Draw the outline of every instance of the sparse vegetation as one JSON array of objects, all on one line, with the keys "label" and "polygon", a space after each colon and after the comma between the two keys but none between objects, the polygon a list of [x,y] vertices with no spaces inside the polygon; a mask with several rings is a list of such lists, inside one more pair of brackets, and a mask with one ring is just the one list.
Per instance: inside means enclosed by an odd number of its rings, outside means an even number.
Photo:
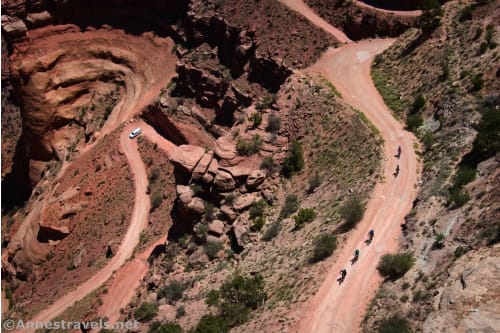
[{"label": "sparse vegetation", "polygon": [[274,160],[271,156],[267,156],[263,158],[263,159],[260,166],[260,169],[266,170],[271,173],[276,169],[276,166]]},{"label": "sparse vegetation", "polygon": [[279,233],[281,229],[281,225],[279,221],[276,221],[269,225],[264,234],[262,237],[262,240],[265,241],[269,241],[276,237]]},{"label": "sparse vegetation", "polygon": [[257,232],[261,230],[263,227],[265,223],[265,220],[263,216],[259,216],[261,217],[256,218],[253,222],[252,226],[250,227],[251,231]]},{"label": "sparse vegetation", "polygon": [[308,186],[308,191],[309,193],[313,193],[315,189],[319,187],[321,183],[321,179],[318,173],[316,173],[311,177],[309,178],[308,182],[309,188]]},{"label": "sparse vegetation", "polygon": [[258,152],[259,152],[260,149],[263,143],[262,138],[257,134],[256,134],[252,136],[251,140],[244,139],[242,138],[238,139],[236,147],[238,155],[243,156],[249,156]]},{"label": "sparse vegetation", "polygon": [[290,178],[294,174],[300,171],[304,168],[303,149],[299,141],[295,140],[292,143],[287,157],[283,163],[282,168],[282,172],[285,177]]},{"label": "sparse vegetation", "polygon": [[260,199],[260,200],[252,204],[249,210],[249,215],[250,219],[254,219],[263,216],[266,208],[267,206],[264,200],[262,199]]},{"label": "sparse vegetation", "polygon": [[300,206],[297,195],[291,194],[286,196],[284,205],[283,206],[278,219],[281,220],[286,218],[290,216],[298,210]]},{"label": "sparse vegetation", "polygon": [[193,330],[194,333],[215,333],[228,332],[230,328],[240,325],[248,320],[251,311],[258,308],[267,299],[267,295],[264,290],[264,281],[261,275],[257,275],[251,277],[247,277],[237,274],[225,282],[217,292],[212,291],[208,293],[206,303],[210,305],[218,307],[218,313],[203,316],[201,320]]},{"label": "sparse vegetation", "polygon": [[156,191],[152,193],[151,198],[151,211],[153,211],[159,207],[160,207],[161,204],[163,200],[163,194],[158,191]]},{"label": "sparse vegetation", "polygon": [[312,222],[315,218],[317,214],[314,210],[315,209],[308,208],[304,208],[299,210],[296,216],[294,216],[295,224],[295,228],[299,229],[303,227],[306,223]]},{"label": "sparse vegetation", "polygon": [[387,254],[383,255],[377,267],[377,268],[382,276],[391,279],[397,279],[401,277],[413,266],[415,259],[411,253],[400,253],[396,254]]},{"label": "sparse vegetation", "polygon": [[216,258],[218,253],[223,249],[223,247],[222,243],[215,241],[208,241],[205,245],[205,252],[207,255],[211,260]]},{"label": "sparse vegetation", "polygon": [[262,121],[262,114],[260,112],[256,112],[251,115],[250,120],[252,120],[253,124],[253,126],[252,126],[254,129],[261,125]]},{"label": "sparse vegetation", "polygon": [[270,114],[268,120],[268,124],[266,128],[266,131],[273,133],[275,133],[280,130],[281,124],[281,118],[274,112]]},{"label": "sparse vegetation", "polygon": [[378,333],[411,333],[410,325],[407,319],[396,314],[384,319],[380,324],[378,328]]},{"label": "sparse vegetation", "polygon": [[337,244],[337,240],[335,236],[328,234],[322,234],[315,239],[313,252],[309,260],[311,263],[315,263],[324,259],[330,256],[336,248]]},{"label": "sparse vegetation", "polygon": [[170,282],[161,289],[160,290],[157,295],[157,299],[159,300],[163,298],[165,298],[166,299],[168,303],[172,304],[181,299],[183,295],[184,290],[186,289],[184,285],[178,281],[176,280],[171,280]]},{"label": "sparse vegetation", "polygon": [[354,196],[349,199],[341,208],[341,214],[345,222],[343,226],[343,230],[346,231],[350,230],[356,226],[358,222],[362,220],[364,213],[364,209],[365,209],[363,204],[358,196]]},{"label": "sparse vegetation", "polygon": [[181,333],[183,332],[182,328],[179,324],[170,322],[162,324],[159,322],[153,322],[150,326],[148,333]]},{"label": "sparse vegetation", "polygon": [[158,305],[154,303],[150,303],[144,302],[134,311],[134,317],[139,321],[143,322],[147,322],[154,318],[157,315],[158,311]]}]

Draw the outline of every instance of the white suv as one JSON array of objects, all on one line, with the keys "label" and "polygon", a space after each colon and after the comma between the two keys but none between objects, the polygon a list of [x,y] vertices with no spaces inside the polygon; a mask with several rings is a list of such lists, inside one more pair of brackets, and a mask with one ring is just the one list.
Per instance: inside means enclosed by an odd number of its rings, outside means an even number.
[{"label": "white suv", "polygon": [[130,132],[129,138],[132,139],[136,137],[142,133],[142,130],[139,128],[134,129],[131,133]]}]

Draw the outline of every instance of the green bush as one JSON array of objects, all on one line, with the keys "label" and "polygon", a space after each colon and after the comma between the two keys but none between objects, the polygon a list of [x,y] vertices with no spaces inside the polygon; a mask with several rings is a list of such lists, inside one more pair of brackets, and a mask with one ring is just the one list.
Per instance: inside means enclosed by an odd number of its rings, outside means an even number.
[{"label": "green bush", "polygon": [[151,333],[182,333],[183,331],[182,327],[178,324],[169,322],[170,323],[161,324],[160,322],[156,322],[152,324],[151,324],[150,328],[148,332]]},{"label": "green bush", "polygon": [[382,276],[391,279],[397,279],[401,277],[413,266],[415,259],[411,253],[400,253],[396,254],[387,254],[383,255],[377,267],[377,268]]},{"label": "green bush", "polygon": [[298,210],[300,205],[298,199],[297,195],[292,194],[286,196],[284,205],[282,208],[278,220],[282,220],[290,216]]},{"label": "green bush", "polygon": [[260,112],[256,112],[251,115],[250,120],[254,121],[253,122],[253,126],[252,126],[254,129],[261,125],[262,121],[262,114]]},{"label": "green bush", "polygon": [[426,102],[425,99],[422,94],[419,94],[414,100],[413,104],[412,105],[412,112],[410,113],[414,114],[421,110],[425,105]]},{"label": "green bush", "polygon": [[185,287],[183,284],[176,280],[171,280],[169,283],[158,292],[157,297],[158,300],[165,298],[171,305],[182,298]]},{"label": "green bush", "polygon": [[429,151],[432,147],[434,143],[434,138],[431,132],[426,132],[422,138],[422,141],[426,150]]},{"label": "green bush", "polygon": [[282,168],[282,172],[285,177],[289,178],[294,174],[300,171],[304,168],[303,149],[301,144],[296,140],[292,142],[288,155],[283,163]]},{"label": "green bush", "polygon": [[475,179],[476,173],[476,169],[468,166],[466,165],[461,165],[454,178],[454,186],[457,187],[462,187],[466,185]]},{"label": "green bush", "polygon": [[482,89],[484,85],[484,81],[483,76],[482,74],[477,74],[473,76],[471,80],[472,86],[471,91],[474,92],[478,91]]},{"label": "green bush", "polygon": [[277,168],[276,167],[274,160],[271,156],[267,156],[263,158],[263,159],[260,166],[260,169],[266,170],[269,172],[275,172],[273,171]]},{"label": "green bush", "polygon": [[305,223],[307,223],[312,222],[315,218],[317,214],[316,213],[313,209],[309,208],[304,208],[299,210],[296,216],[294,216],[295,223],[295,227],[299,229],[303,227]]},{"label": "green bush", "polygon": [[449,189],[448,205],[452,205],[453,208],[458,208],[462,206],[469,201],[470,197],[467,191],[461,187],[453,187]]},{"label": "green bush", "polygon": [[257,134],[256,134],[252,136],[251,140],[248,140],[241,138],[238,139],[236,147],[238,155],[243,156],[249,156],[256,153],[260,151],[260,149],[262,146],[263,142],[261,137]]},{"label": "green bush", "polygon": [[160,207],[161,204],[163,200],[163,196],[161,192],[160,191],[156,191],[152,193],[151,198],[151,211],[153,211],[159,207]]},{"label": "green bush", "polygon": [[378,328],[378,332],[381,333],[411,333],[410,325],[408,320],[396,314],[388,318],[385,318],[380,324]]},{"label": "green bush", "polygon": [[315,263],[324,259],[330,256],[336,248],[337,244],[337,241],[335,236],[328,234],[323,234],[316,238],[314,242],[314,247],[313,252],[310,258],[310,262]]},{"label": "green bush", "polygon": [[261,199],[258,201],[253,203],[250,208],[249,211],[249,215],[250,219],[252,219],[263,216],[266,208],[267,206],[264,200],[262,199]]},{"label": "green bush", "polygon": [[279,222],[277,221],[275,221],[267,228],[262,238],[263,241],[269,241],[276,237],[278,235],[281,230],[281,226]]},{"label": "green bush", "polygon": [[345,222],[343,226],[343,231],[348,231],[355,227],[362,219],[364,215],[364,206],[359,197],[355,196],[349,199],[341,208],[340,212]]},{"label": "green bush", "polygon": [[203,317],[192,332],[199,333],[212,333],[228,332],[230,328],[240,325],[248,320],[250,312],[260,306],[267,299],[267,295],[264,290],[264,281],[261,275],[257,275],[251,277],[247,277],[237,274],[230,279],[226,280],[218,291],[211,291],[207,296],[206,304],[218,306],[219,313],[215,315],[207,315]]},{"label": "green bush", "polygon": [[141,322],[145,322],[149,321],[155,317],[157,315],[158,311],[158,306],[157,304],[144,302],[134,311],[134,316],[137,320]]},{"label": "green bush", "polygon": [[271,108],[272,105],[277,102],[277,98],[276,94],[272,94],[262,98],[264,99],[260,102],[256,103],[256,109],[260,111]]},{"label": "green bush", "polygon": [[406,121],[406,126],[409,131],[416,132],[416,131],[419,127],[423,125],[423,120],[422,116],[418,113],[415,114],[407,116]]},{"label": "green bush", "polygon": [[261,230],[263,227],[265,223],[265,220],[263,216],[261,216],[254,220],[252,226],[250,227],[251,231],[257,232]]},{"label": "green bush", "polygon": [[472,18],[472,14],[474,10],[474,6],[470,5],[465,7],[461,10],[459,18],[459,22],[462,22],[473,19]]},{"label": "green bush", "polygon": [[211,260],[215,258],[220,250],[222,250],[223,246],[220,242],[212,241],[208,241],[205,245],[205,252],[209,258]]},{"label": "green bush", "polygon": [[318,173],[316,173],[311,177],[309,178],[308,183],[309,186],[308,191],[309,193],[313,193],[315,189],[319,187],[321,183],[321,179]]},{"label": "green bush", "polygon": [[226,320],[223,316],[219,315],[204,315],[193,330],[190,331],[193,333],[224,333],[229,332],[230,328]]},{"label": "green bush", "polygon": [[268,120],[268,124],[266,128],[266,131],[273,133],[278,132],[281,126],[281,118],[274,112],[270,114]]}]

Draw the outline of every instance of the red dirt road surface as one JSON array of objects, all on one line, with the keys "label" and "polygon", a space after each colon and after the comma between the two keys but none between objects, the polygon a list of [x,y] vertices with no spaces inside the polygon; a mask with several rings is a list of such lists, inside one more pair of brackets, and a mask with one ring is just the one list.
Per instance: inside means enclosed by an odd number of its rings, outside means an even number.
[{"label": "red dirt road surface", "polygon": [[138,243],[140,233],[147,224],[147,220],[150,206],[150,201],[146,191],[148,183],[147,174],[137,148],[136,140],[131,140],[128,136],[136,124],[130,124],[124,128],[120,138],[121,148],[126,156],[134,176],[135,197],[134,202],[134,208],[129,228],[116,254],[105,267],[94,276],[71,292],[60,298],[49,307],[33,318],[32,321],[41,322],[48,322],[63,312],[67,308],[71,306],[77,301],[83,298],[89,293],[97,288],[110,278],[114,271],[124,264],[127,259],[131,256],[135,247]]},{"label": "red dirt road surface", "polygon": [[[350,236],[347,243],[343,245],[338,259],[331,268],[325,280],[316,295],[308,302],[297,332],[347,332],[357,332],[369,301],[373,297],[381,279],[377,272],[376,267],[381,256],[386,253],[396,252],[398,245],[397,239],[405,216],[410,210],[416,194],[417,170],[417,160],[413,149],[414,137],[403,129],[402,125],[393,117],[374,86],[370,76],[370,64],[375,55],[391,45],[394,39],[364,41],[356,44],[346,45],[338,49],[329,49],[309,71],[320,73],[328,78],[351,106],[365,113],[368,118],[379,130],[385,141],[384,146],[385,163],[383,171],[384,180],[377,185],[367,207],[364,218]],[[376,235],[371,245],[367,246],[364,242],[370,229],[374,229]],[[347,275],[343,284],[339,286],[337,279],[342,268],[347,268]],[[349,264],[355,249],[360,249],[360,259],[353,265]],[[395,158],[398,146],[402,148],[401,159]],[[401,171],[397,178],[393,174],[398,163]]]}]

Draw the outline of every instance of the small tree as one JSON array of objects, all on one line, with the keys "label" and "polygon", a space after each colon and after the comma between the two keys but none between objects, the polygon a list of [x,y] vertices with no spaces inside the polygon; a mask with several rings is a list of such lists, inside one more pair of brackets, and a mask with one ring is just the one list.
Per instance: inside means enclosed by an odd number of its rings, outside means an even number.
[{"label": "small tree", "polygon": [[399,253],[397,254],[387,254],[383,255],[377,267],[381,275],[387,278],[392,279],[397,279],[403,276],[413,265],[415,261],[414,256],[410,253]]},{"label": "small tree", "polygon": [[413,104],[412,105],[412,114],[416,113],[421,110],[424,106],[426,102],[425,99],[422,94],[419,94],[414,100]]},{"label": "small tree", "polygon": [[185,286],[181,283],[176,280],[172,280],[164,287],[158,292],[157,297],[158,300],[164,298],[170,303],[172,304],[181,299],[183,295],[184,289],[185,291]]},{"label": "small tree", "polygon": [[254,121],[253,122],[253,126],[252,126],[254,129],[258,127],[262,122],[262,114],[260,112],[256,112],[251,115],[250,120]]},{"label": "small tree", "polygon": [[271,156],[267,156],[263,158],[263,159],[260,166],[260,169],[266,170],[271,173],[275,171],[276,167],[274,160]]},{"label": "small tree", "polygon": [[308,182],[309,186],[308,191],[309,193],[313,193],[315,189],[319,187],[321,183],[321,179],[318,173],[316,173],[311,177],[309,178]]},{"label": "small tree", "polygon": [[153,211],[159,207],[160,207],[161,204],[163,200],[163,195],[158,191],[156,191],[152,193],[151,200],[151,211]]},{"label": "small tree", "polygon": [[271,240],[277,236],[281,230],[281,226],[279,222],[277,221],[275,221],[267,228],[263,236],[262,235],[262,240],[267,242]]},{"label": "small tree", "polygon": [[252,204],[252,205],[249,210],[249,215],[250,219],[252,219],[263,216],[265,211],[266,205],[265,201],[262,199],[260,199],[260,200]]}]

